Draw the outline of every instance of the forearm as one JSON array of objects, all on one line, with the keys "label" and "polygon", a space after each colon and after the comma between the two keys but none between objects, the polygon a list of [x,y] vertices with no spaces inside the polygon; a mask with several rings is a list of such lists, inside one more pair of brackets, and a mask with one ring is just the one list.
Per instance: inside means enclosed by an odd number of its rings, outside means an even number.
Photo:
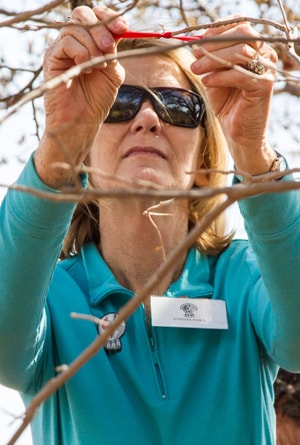
[{"label": "forearm", "polygon": [[[300,258],[299,254],[300,248],[300,197],[298,191],[257,196],[241,201],[240,206],[241,212],[245,219],[245,225],[252,247],[256,254],[261,274],[271,300],[275,322],[275,328],[272,353],[281,366],[293,369],[300,369],[300,291]],[[286,177],[282,180],[291,180],[291,177]]]},{"label": "forearm", "polygon": [[76,185],[78,182],[78,172],[94,140],[94,138],[99,128],[99,122],[94,125],[83,125],[79,126],[78,124],[68,125],[67,129],[63,129],[53,134],[46,131],[37,150],[34,155],[34,162],[36,170],[43,183],[52,188],[58,190],[66,186]]},{"label": "forearm", "polygon": [[[25,371],[34,358],[38,346],[37,341],[42,341],[43,336],[39,331],[47,290],[60,252],[63,239],[69,224],[73,209],[73,204],[59,203],[34,196],[20,191],[10,190],[3,202],[0,215],[1,219],[0,258],[1,268],[0,291],[0,334],[1,338],[0,355],[0,377],[5,384],[8,378],[21,377],[25,380]],[[19,179],[18,184],[29,186],[40,191],[52,191],[43,184],[36,174],[31,159]]]}]

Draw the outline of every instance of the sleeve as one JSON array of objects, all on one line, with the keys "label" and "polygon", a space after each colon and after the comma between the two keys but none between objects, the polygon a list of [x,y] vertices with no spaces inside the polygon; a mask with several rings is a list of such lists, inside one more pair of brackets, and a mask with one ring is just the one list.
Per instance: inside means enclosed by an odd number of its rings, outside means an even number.
[{"label": "sleeve", "polygon": [[[282,367],[291,371],[300,371],[300,199],[299,190],[280,193],[274,193],[255,196],[242,200],[239,204],[241,213],[245,221],[245,227],[248,234],[250,244],[256,255],[260,272],[270,300],[270,308],[264,311],[268,319],[272,319],[272,323],[261,323],[261,318],[258,314],[260,307],[261,301],[257,301],[256,305],[252,307],[252,315],[256,329],[262,336],[267,326],[272,326],[272,340],[269,353],[275,362]],[[285,176],[282,181],[294,180],[291,176]]]},{"label": "sleeve", "polygon": [[27,192],[20,191],[15,187],[9,189],[2,203],[0,210],[1,229],[0,234],[0,262],[1,266],[0,289],[0,381],[5,385],[23,390],[29,383],[37,357],[41,352],[46,333],[45,301],[48,289],[61,249],[64,237],[68,229],[74,208],[74,203],[59,202],[55,198],[60,192],[51,189],[41,182],[35,170],[32,156],[20,176],[16,185],[28,187],[32,190],[49,193],[55,199],[46,199]]}]

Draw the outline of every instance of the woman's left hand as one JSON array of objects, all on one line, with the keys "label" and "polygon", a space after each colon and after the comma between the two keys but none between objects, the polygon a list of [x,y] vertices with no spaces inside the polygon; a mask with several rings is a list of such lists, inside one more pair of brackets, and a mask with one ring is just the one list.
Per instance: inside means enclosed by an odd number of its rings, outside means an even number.
[{"label": "woman's left hand", "polygon": [[[247,22],[240,22],[209,29],[203,34],[204,38],[217,38],[217,40],[201,44],[194,49],[194,54],[197,59],[192,65],[192,71],[196,74],[203,75],[202,80],[205,87],[209,103],[219,120],[236,166],[240,170],[252,174],[258,174],[268,171],[276,155],[266,140],[266,134],[276,72],[273,65],[277,63],[277,54],[272,48],[260,40],[260,36]],[[257,60],[264,65],[264,73],[259,75],[247,70],[247,63]]]}]

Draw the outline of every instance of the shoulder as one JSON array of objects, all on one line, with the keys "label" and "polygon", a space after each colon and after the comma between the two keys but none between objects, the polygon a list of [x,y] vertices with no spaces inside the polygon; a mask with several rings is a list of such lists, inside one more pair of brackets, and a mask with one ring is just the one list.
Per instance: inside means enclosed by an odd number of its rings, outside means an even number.
[{"label": "shoulder", "polygon": [[229,247],[225,250],[217,257],[216,264],[216,272],[222,272],[224,276],[231,278],[232,277],[236,278],[241,277],[248,278],[250,281],[255,282],[260,278],[260,273],[257,261],[256,256],[248,241],[248,240],[235,239],[231,243]]},{"label": "shoulder", "polygon": [[50,289],[50,295],[56,293],[68,295],[76,290],[81,290],[85,295],[88,291],[88,284],[85,270],[81,253],[75,255],[70,258],[59,261],[57,264],[52,281]]}]

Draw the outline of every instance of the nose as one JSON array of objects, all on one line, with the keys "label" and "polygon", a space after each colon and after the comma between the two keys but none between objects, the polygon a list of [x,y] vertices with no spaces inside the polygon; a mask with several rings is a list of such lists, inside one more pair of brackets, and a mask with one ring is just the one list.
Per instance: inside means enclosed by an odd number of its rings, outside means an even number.
[{"label": "nose", "polygon": [[145,101],[142,105],[141,109],[139,111],[132,121],[131,130],[133,133],[142,132],[150,132],[156,135],[160,134],[162,126],[161,127],[161,122],[150,101]]}]

